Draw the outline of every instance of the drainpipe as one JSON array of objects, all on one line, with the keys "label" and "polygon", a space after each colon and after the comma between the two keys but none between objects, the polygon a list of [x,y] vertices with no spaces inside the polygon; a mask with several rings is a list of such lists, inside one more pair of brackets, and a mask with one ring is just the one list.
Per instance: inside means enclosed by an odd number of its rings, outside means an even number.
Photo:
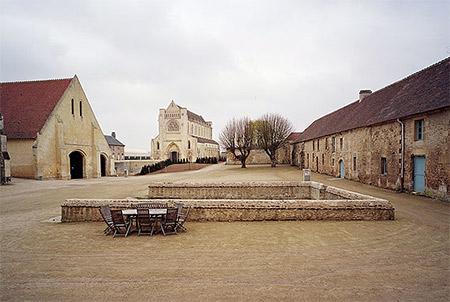
[{"label": "drainpipe", "polygon": [[400,191],[403,192],[404,188],[404,138],[405,140],[404,133],[404,123],[399,119],[397,119],[397,122],[400,123],[401,127],[401,176],[400,174],[401,180],[401,186]]}]

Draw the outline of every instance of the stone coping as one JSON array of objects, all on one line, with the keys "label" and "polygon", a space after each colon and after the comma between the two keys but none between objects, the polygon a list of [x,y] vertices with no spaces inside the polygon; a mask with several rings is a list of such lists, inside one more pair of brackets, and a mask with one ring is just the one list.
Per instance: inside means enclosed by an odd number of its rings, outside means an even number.
[{"label": "stone coping", "polygon": [[113,208],[118,208],[122,209],[131,208],[132,204],[157,202],[158,203],[165,203],[172,207],[174,203],[182,203],[186,206],[190,206],[194,208],[238,208],[243,209],[247,208],[260,209],[271,209],[275,208],[286,209],[341,209],[356,208],[360,209],[373,208],[394,209],[392,205],[389,201],[381,199],[361,200],[271,200],[238,200],[218,199],[214,200],[196,199],[107,199],[68,199],[60,206],[65,207],[92,207],[97,208],[103,205],[108,205]]}]

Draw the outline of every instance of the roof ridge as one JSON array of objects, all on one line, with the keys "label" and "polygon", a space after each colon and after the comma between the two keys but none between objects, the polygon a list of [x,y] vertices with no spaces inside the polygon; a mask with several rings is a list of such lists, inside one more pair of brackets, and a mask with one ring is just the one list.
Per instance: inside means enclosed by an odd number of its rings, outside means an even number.
[{"label": "roof ridge", "polygon": [[28,80],[18,81],[14,81],[8,82],[10,81],[4,82],[0,82],[2,84],[6,84],[23,83],[32,83],[39,82],[56,81],[71,80],[74,78],[72,77],[70,78],[59,78],[55,79],[37,80]]}]

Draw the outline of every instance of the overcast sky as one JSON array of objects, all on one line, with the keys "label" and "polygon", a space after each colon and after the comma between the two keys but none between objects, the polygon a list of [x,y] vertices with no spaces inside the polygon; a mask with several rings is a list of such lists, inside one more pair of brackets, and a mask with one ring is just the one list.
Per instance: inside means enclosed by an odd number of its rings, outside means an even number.
[{"label": "overcast sky", "polygon": [[213,122],[213,136],[216,140],[226,121],[233,117],[247,116],[254,119],[267,112],[280,113],[294,124],[296,131],[302,131],[314,120],[357,99],[359,90],[364,89],[378,90],[450,55],[450,2],[433,0],[417,1],[337,1],[227,1],[223,0],[193,1],[82,1],[10,1],[0,0],[0,81],[13,81],[64,78],[70,78],[77,74],[104,133],[115,131],[126,147],[150,150],[150,140],[158,134],[158,109],[167,107],[171,100]]}]

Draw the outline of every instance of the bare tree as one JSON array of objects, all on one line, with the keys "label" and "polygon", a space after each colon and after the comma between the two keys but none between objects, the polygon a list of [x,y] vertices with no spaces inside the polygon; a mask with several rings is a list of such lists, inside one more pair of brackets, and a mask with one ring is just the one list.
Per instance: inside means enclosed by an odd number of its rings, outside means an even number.
[{"label": "bare tree", "polygon": [[219,139],[222,145],[227,151],[232,153],[235,158],[241,161],[241,168],[246,168],[245,164],[246,160],[250,154],[251,150],[255,148],[254,139],[254,126],[252,121],[249,118],[245,117],[244,118],[238,119],[233,118],[232,120],[228,121],[221,133]]},{"label": "bare tree", "polygon": [[270,158],[272,167],[276,167],[276,150],[280,148],[286,141],[288,137],[293,130],[293,127],[290,121],[283,117],[277,114],[265,113],[259,120],[255,122],[255,129],[256,143],[259,148],[263,149]]}]

